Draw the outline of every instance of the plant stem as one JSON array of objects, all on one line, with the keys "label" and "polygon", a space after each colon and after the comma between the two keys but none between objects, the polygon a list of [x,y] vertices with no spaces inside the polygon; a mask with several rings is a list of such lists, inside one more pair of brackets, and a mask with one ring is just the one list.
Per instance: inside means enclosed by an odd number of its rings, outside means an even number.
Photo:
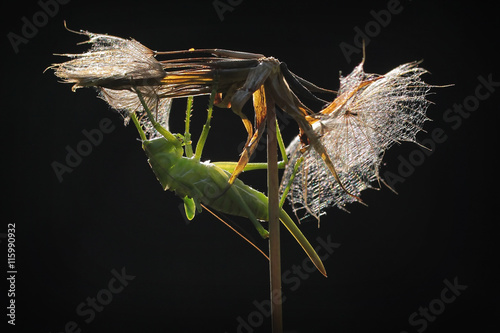
[{"label": "plant stem", "polygon": [[282,310],[281,266],[280,249],[280,232],[279,209],[278,166],[276,125],[275,102],[271,96],[266,96],[267,114],[267,140],[268,184],[269,238],[270,287],[271,303],[272,333],[283,333]]}]

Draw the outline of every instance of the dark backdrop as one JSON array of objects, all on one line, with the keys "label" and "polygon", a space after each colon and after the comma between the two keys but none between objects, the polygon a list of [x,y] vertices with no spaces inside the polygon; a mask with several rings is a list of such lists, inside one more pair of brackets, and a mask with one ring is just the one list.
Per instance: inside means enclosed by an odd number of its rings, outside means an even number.
[{"label": "dark backdrop", "polygon": [[[395,185],[398,196],[386,188],[362,193],[367,206],[351,205],[349,214],[336,209],[329,210],[319,229],[314,221],[302,224],[302,230],[315,245],[318,239],[335,244],[324,262],[330,277],[293,270],[304,261],[305,255],[286,231],[282,233],[283,272],[288,274],[284,284],[284,321],[287,332],[454,332],[459,328],[472,332],[498,332],[499,306],[497,239],[497,128],[499,107],[498,30],[496,11],[482,3],[403,1],[393,8],[394,1],[349,2],[229,1],[162,1],[112,2],[75,0],[55,6],[53,1],[11,3],[3,12],[2,102],[4,138],[4,222],[1,232],[2,263],[7,262],[7,223],[16,223],[16,332],[268,332],[270,324],[267,314],[268,270],[265,259],[205,211],[187,225],[180,210],[181,199],[162,191],[148,165],[134,129],[123,122],[90,88],[71,92],[70,86],[61,84],[46,67],[63,59],[52,54],[84,51],[87,47],[75,45],[86,38],[64,30],[63,19],[70,28],[134,38],[155,50],[215,47],[261,53],[285,61],[293,72],[320,85],[336,90],[339,70],[347,75],[361,59],[361,53],[346,57],[340,45],[355,47],[358,31],[368,30],[366,72],[384,73],[402,63],[424,59],[422,66],[432,72],[424,80],[435,85],[455,84],[450,88],[435,89],[429,112],[431,119],[418,139],[430,138],[435,129],[447,138],[436,141],[433,153],[419,153],[417,145],[405,144],[392,148],[386,155],[382,173],[402,176]],[[216,109],[205,156],[213,160],[236,160],[246,135],[238,117],[226,110]],[[68,147],[75,149],[85,137],[82,131],[96,129],[105,117],[113,127],[82,161],[59,181],[51,165],[55,161],[64,163]],[[193,134],[198,134],[205,117],[206,97],[196,98]],[[246,219],[229,218],[263,248],[267,247]],[[265,191],[265,172],[242,175],[243,180]],[[178,102],[172,120],[173,131],[182,130],[184,102]],[[106,304],[94,311],[87,303],[95,298]],[[284,130],[287,141],[297,133],[292,124]],[[2,325],[6,322],[7,298],[2,304]],[[14,48],[8,37],[26,38]],[[37,30],[22,27],[35,19]],[[1,294],[6,296],[9,286],[3,284]],[[113,276],[122,275],[122,284]],[[256,159],[265,158],[261,150]],[[394,13],[386,16],[388,6]]]}]

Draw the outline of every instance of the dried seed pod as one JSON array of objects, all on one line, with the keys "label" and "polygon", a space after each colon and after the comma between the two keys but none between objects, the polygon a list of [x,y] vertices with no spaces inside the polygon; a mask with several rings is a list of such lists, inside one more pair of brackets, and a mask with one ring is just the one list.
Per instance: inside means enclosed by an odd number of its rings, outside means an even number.
[{"label": "dried seed pod", "polygon": [[69,61],[51,66],[55,71],[55,75],[62,79],[67,83],[74,83],[73,90],[83,87],[96,86],[113,89],[129,89],[133,85],[138,86],[159,84],[161,80],[166,74],[163,70],[161,63],[154,58],[154,52],[140,43],[132,39],[125,39],[113,36],[102,34],[96,34],[88,32],[80,32],[89,37],[88,43],[92,45],[90,50],[81,54],[62,54],[73,59]]},{"label": "dried seed pod", "polygon": [[[333,162],[340,181],[350,193],[358,197],[362,190],[373,187],[373,183],[379,179],[379,168],[385,151],[395,143],[405,141],[416,142],[416,135],[422,128],[423,124],[427,119],[426,110],[430,102],[426,98],[431,87],[419,78],[426,72],[415,62],[401,65],[382,76],[364,73],[363,62],[355,68],[351,74],[340,79],[340,88],[337,99],[317,115],[318,120],[313,123],[313,129],[321,136],[321,140]],[[304,217],[313,216],[319,221],[321,215],[325,214],[325,209],[334,206],[345,209],[346,204],[357,201],[340,186],[315,150],[309,148],[304,151],[297,136],[287,149],[290,160],[284,175],[282,189],[286,186],[286,180],[290,178],[297,160],[303,155],[304,159],[299,167],[288,196],[295,212]]]},{"label": "dried seed pod", "polygon": [[[142,114],[144,110],[133,87],[141,92],[149,108],[155,115],[158,122],[168,129],[168,122],[171,102],[171,98],[160,98],[159,93],[161,81],[166,75],[162,64],[155,59],[155,52],[133,39],[126,39],[109,35],[86,32],[78,33],[90,37],[86,43],[92,44],[90,50],[81,54],[62,54],[73,59],[59,64],[53,64],[50,68],[54,69],[54,74],[66,83],[73,83],[72,91],[82,87],[94,87],[100,91],[99,96],[113,108],[121,113],[128,124],[130,112]],[[149,138],[158,135],[148,122],[144,122],[145,130]]]}]

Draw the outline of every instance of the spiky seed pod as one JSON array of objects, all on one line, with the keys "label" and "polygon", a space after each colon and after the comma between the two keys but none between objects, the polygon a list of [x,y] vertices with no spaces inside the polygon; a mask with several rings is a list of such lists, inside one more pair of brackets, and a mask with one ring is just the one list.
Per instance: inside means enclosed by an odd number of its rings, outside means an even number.
[{"label": "spiky seed pod", "polygon": [[[321,140],[334,164],[341,182],[352,195],[359,196],[362,190],[372,187],[375,182],[380,179],[379,169],[385,151],[395,143],[405,141],[416,142],[416,135],[422,129],[423,123],[427,120],[426,113],[429,102],[426,98],[431,87],[420,78],[426,71],[413,62],[401,65],[382,76],[364,73],[363,62],[355,68],[351,74],[340,79],[340,87],[336,103],[335,108],[318,114],[319,120],[313,124],[313,129],[321,136]],[[314,216],[318,221],[328,207],[336,206],[343,209],[349,203],[357,200],[346,192],[334,178],[329,170],[314,149],[301,149],[300,141],[297,137],[287,149],[290,160],[283,177],[282,190],[286,185],[286,181],[291,175],[296,162],[302,155],[305,159],[300,166],[291,187],[288,198],[297,213],[303,217]]]}]

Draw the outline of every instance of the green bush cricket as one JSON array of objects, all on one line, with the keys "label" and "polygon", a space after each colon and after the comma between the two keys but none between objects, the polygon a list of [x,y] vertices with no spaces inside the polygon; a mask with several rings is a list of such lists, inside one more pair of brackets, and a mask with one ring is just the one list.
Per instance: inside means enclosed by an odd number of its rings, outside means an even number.
[{"label": "green bush cricket", "polygon": [[[259,221],[268,219],[268,198],[262,193],[245,184],[237,178],[231,187],[226,186],[232,173],[212,163],[201,162],[197,154],[190,157],[185,156],[181,141],[174,135],[157,122],[143,98],[140,91],[136,90],[139,99],[155,129],[160,133],[161,137],[148,140],[135,114],[131,113],[131,117],[138,130],[142,140],[142,146],[147,156],[151,167],[164,190],[174,191],[184,202],[188,219],[194,218],[195,212],[200,212],[202,204],[220,212],[250,219],[262,237],[267,238],[269,234]],[[326,272],[321,260],[312,246],[297,226],[286,212],[280,207],[280,220],[301,246],[320,272],[326,276]],[[202,135],[196,149],[197,153],[207,137]],[[208,120],[211,118],[210,111],[213,105],[214,93],[210,100]]]}]

